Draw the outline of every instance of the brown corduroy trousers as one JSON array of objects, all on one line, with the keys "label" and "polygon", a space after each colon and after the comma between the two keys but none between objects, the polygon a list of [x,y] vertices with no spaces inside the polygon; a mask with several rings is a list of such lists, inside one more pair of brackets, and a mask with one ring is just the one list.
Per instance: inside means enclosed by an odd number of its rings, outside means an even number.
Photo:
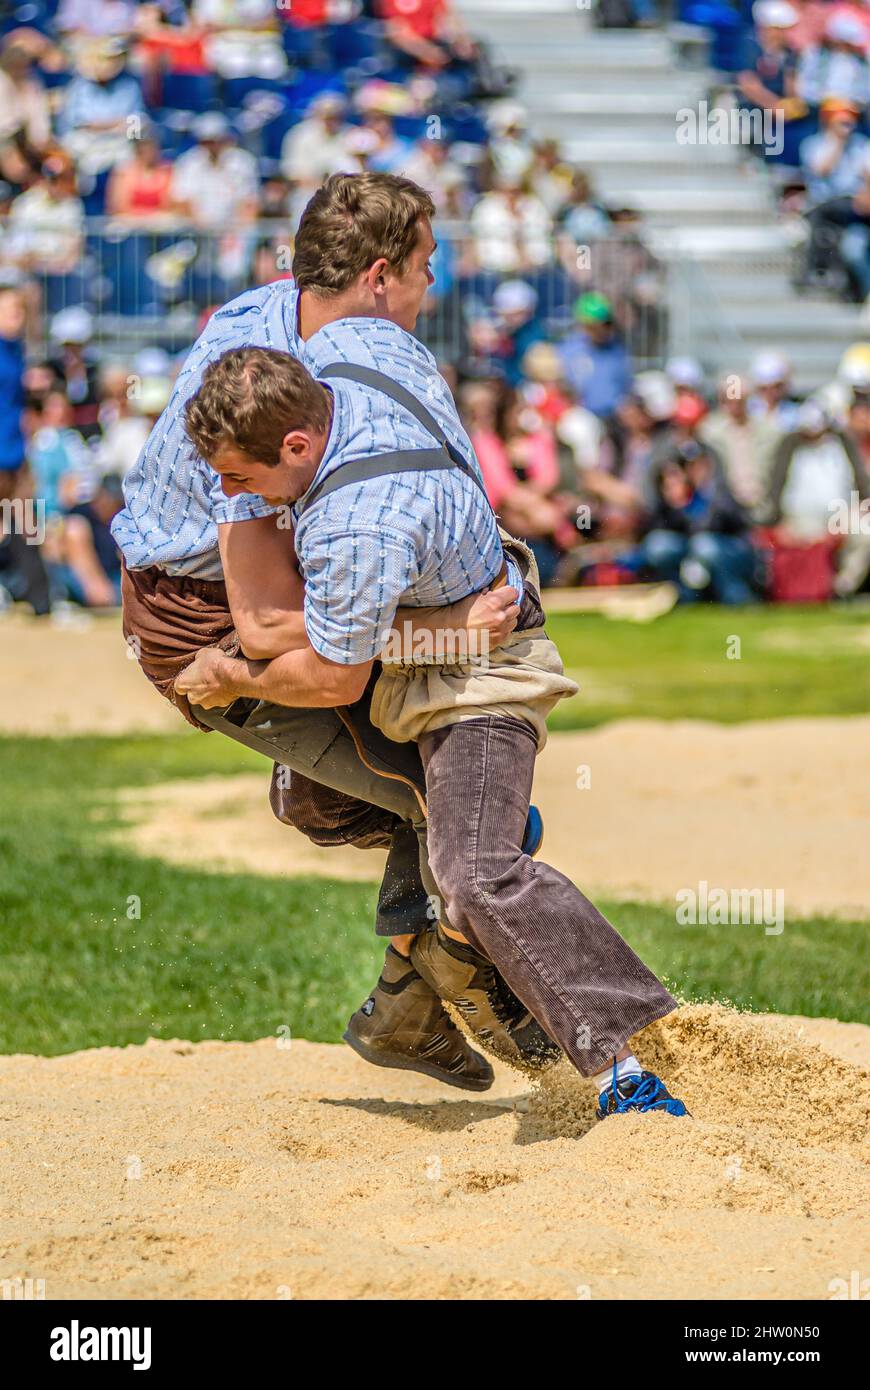
[{"label": "brown corduroy trousers", "polygon": [[428,861],[444,899],[451,924],[493,962],[510,986],[584,1076],[601,1071],[635,1032],[676,1008],[676,1001],[591,902],[562,873],[522,852],[521,847],[531,792],[536,749],[535,734],[525,721],[502,716],[483,716],[451,725],[424,736],[419,743],[426,774]]}]

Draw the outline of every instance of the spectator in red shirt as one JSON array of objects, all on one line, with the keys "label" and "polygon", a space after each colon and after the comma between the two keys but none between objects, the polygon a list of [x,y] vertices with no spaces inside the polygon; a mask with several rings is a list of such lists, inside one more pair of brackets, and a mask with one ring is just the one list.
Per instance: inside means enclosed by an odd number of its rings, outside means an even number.
[{"label": "spectator in red shirt", "polygon": [[377,9],[379,16],[386,21],[386,36],[392,46],[419,66],[432,69],[442,69],[457,60],[466,63],[474,62],[478,54],[478,49],[457,17],[449,0],[378,0]]},{"label": "spectator in red shirt", "polygon": [[172,185],[173,173],[171,162],[162,158],[159,141],[155,132],[148,127],[139,140],[131,141],[131,153],[129,158],[113,168],[107,187],[106,210],[110,215],[132,222],[152,222],[157,218],[167,218],[173,211]]}]

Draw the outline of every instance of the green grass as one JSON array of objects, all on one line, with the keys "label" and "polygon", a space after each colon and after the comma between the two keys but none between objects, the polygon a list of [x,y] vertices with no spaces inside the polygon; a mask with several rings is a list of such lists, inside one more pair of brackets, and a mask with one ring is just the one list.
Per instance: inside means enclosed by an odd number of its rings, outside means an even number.
[{"label": "green grass", "polygon": [[[551,718],[552,728],[587,728],[618,718],[706,719],[724,723],[785,716],[851,715],[870,711],[870,609],[863,607],[767,608],[730,610],[708,606],[679,609],[649,626],[611,621],[596,615],[553,615],[547,629],[559,646],[568,672],[582,686],[579,695],[560,704]],[[740,638],[740,660],[728,659],[729,638]]]},{"label": "green grass", "polygon": [[[0,740],[0,1001],[0,1050],[53,1054],[89,1046],[141,1042],[148,1037],[252,1039],[289,1027],[293,1035],[334,1042],[375,977],[381,949],[372,932],[376,886],[302,878],[286,880],[241,873],[216,873],[144,859],[109,842],[108,829],[117,823],[116,791],[176,778],[262,769],[266,789],[265,761],[222,739],[191,734],[164,737]],[[782,937],[766,937],[760,927],[678,928],[666,907],[600,904],[653,968],[689,998],[725,997],[745,1007],[861,1019],[868,992],[866,951],[860,964],[861,925],[817,919],[787,925]],[[141,898],[141,918],[127,916],[130,895]]]}]

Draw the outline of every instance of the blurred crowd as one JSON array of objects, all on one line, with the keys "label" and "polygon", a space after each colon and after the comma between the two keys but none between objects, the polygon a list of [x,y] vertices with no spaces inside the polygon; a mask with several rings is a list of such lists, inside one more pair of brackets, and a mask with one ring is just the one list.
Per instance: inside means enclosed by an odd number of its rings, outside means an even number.
[{"label": "blurred crowd", "polygon": [[[692,358],[672,358],[663,369],[636,370],[611,301],[600,291],[583,291],[574,306],[575,326],[555,344],[548,336],[529,280],[503,279],[495,291],[497,323],[488,330],[487,355],[473,365],[442,362],[482,468],[489,496],[504,525],[532,544],[544,584],[612,585],[671,580],[684,602],[822,601],[868,590],[870,550],[870,344],[857,344],[845,353],[836,379],[805,401],[792,392],[788,360],[772,349],[714,384]],[[125,362],[92,352],[93,320],[80,306],[62,310],[51,320],[51,354],[26,365],[23,347],[25,296],[19,288],[1,288],[0,298],[0,470],[2,495],[37,500],[42,533],[22,535],[9,525],[0,546],[0,604],[26,599],[40,613],[70,603],[101,608],[118,602],[120,563],[108,526],[122,504],[120,481],[167,402],[183,353],[173,357],[160,347],[144,348]]]},{"label": "blurred crowd", "polygon": [[[329,173],[369,168],[408,175],[432,192],[439,212],[435,281],[417,327],[456,394],[502,522],[534,546],[544,584],[625,584],[647,579],[671,579],[684,601],[816,600],[866,588],[870,558],[859,526],[831,527],[838,510],[866,500],[870,444],[870,347],[855,347],[836,381],[808,401],[796,399],[782,355],[769,351],[716,384],[690,359],[666,360],[668,333],[662,277],[633,208],[608,206],[555,142],[533,140],[507,73],[463,27],[448,0],[171,0],[158,4],[63,0],[9,11],[0,32],[0,503],[0,604],[26,599],[37,612],[113,606],[119,595],[119,561],[108,526],[121,504],[120,483],[168,399],[180,363],[209,311],[246,287],[289,276],[295,224],[307,199]],[[22,535],[11,503],[36,504],[39,534]]]},{"label": "blurred crowd", "polygon": [[468,381],[459,388],[464,418],[482,466],[489,493],[506,526],[530,540],[546,583],[628,584],[640,580],[671,580],[683,600],[743,604],[764,600],[809,602],[848,597],[867,589],[870,560],[870,344],[857,344],[844,355],[837,379],[805,401],[793,394],[787,358],[773,350],[759,353],[744,372],[726,373],[717,384],[707,382],[698,361],[673,357],[663,370],[633,371],[604,296],[592,292],[580,297],[577,330],[556,347],[541,341],[525,350],[518,385],[504,378]]},{"label": "blurred crowd", "polygon": [[555,142],[532,140],[523,108],[510,97],[514,80],[465,29],[449,0],[165,0],[147,5],[101,0],[22,5],[28,24],[7,23],[0,44],[0,274],[30,277],[28,333],[43,334],[46,314],[81,305],[124,334],[148,332],[168,346],[195,314],[227,300],[244,287],[288,271],[295,224],[310,195],[330,173],[368,169],[408,175],[432,191],[442,223],[463,229],[445,237],[437,268],[440,333],[455,359],[467,350],[468,321],[491,316],[493,292],[505,274],[529,275],[555,327],[570,322],[570,305],[590,275],[577,246],[609,235],[625,245],[625,255],[613,262],[608,289],[632,294],[636,327],[657,332],[657,285],[633,209],[604,207],[585,178],[563,158]]},{"label": "blurred crowd", "polygon": [[793,220],[800,257],[799,282],[863,304],[870,295],[870,5],[860,0],[687,0],[681,15],[713,30],[712,64],[729,78],[738,104],[756,122],[754,150],[764,159],[775,179],[775,189],[783,215]]}]

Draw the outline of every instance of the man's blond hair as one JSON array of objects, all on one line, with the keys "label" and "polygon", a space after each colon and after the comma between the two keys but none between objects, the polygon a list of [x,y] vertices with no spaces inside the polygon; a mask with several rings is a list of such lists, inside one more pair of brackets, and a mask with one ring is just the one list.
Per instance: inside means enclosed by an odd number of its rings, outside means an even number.
[{"label": "man's blond hair", "polygon": [[293,275],[298,288],[325,297],[343,292],[378,259],[385,258],[393,270],[400,274],[417,243],[420,219],[435,217],[435,206],[429,194],[412,180],[384,173],[369,172],[360,174],[337,174],[329,178],[310,200],[302,216],[295,240]]}]

